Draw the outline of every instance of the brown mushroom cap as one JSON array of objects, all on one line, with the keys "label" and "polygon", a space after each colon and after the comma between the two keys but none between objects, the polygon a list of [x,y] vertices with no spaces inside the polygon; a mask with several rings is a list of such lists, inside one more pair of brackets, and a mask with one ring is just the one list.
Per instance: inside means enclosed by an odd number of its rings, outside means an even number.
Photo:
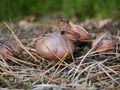
[{"label": "brown mushroom cap", "polygon": [[50,60],[55,59],[53,60],[65,59],[70,57],[74,50],[74,46],[73,42],[64,37],[61,33],[57,32],[58,33],[53,33],[42,36],[39,40],[37,40],[35,48],[36,48],[38,54],[43,57]]},{"label": "brown mushroom cap", "polygon": [[[112,35],[110,33],[106,33],[106,35],[102,38],[102,40],[96,45],[96,43],[101,37],[104,33],[99,34],[98,37],[93,41],[93,43],[92,43],[92,47],[96,47],[96,51],[97,51],[102,54],[102,53],[110,53],[110,52],[113,52],[113,49],[114,49],[114,43],[113,43],[113,38],[112,38]],[[96,45],[96,46],[95,45]]]},{"label": "brown mushroom cap", "polygon": [[8,58],[6,58],[5,54],[8,55],[13,56],[14,54],[13,55],[12,51],[7,45],[0,43],[0,53],[1,51],[0,56],[1,56],[5,59],[3,60],[8,60]]},{"label": "brown mushroom cap", "polygon": [[13,43],[9,43],[9,45],[8,45],[1,43],[0,44],[0,54],[3,58],[5,60],[10,60],[4,55],[14,56],[19,54],[21,49],[20,48],[17,44],[12,42]]},{"label": "brown mushroom cap", "polygon": [[57,23],[58,25],[59,30],[61,31],[65,31],[67,33],[65,35],[74,42],[78,40],[82,41],[86,40],[90,40],[90,37],[88,32],[82,27],[78,25],[73,24],[72,22],[61,19],[58,19]]},{"label": "brown mushroom cap", "polygon": [[86,40],[90,40],[90,37],[88,32],[82,27],[78,25],[75,25],[76,31],[79,35],[79,40],[82,41]]},{"label": "brown mushroom cap", "polygon": [[21,48],[15,43],[13,43],[13,42],[9,44],[9,46],[14,54],[17,55],[21,52]]}]

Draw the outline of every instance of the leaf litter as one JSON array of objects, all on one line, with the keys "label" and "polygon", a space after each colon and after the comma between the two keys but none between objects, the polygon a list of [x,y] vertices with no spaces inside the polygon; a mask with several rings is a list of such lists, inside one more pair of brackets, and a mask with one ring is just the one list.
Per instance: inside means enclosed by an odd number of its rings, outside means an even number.
[{"label": "leaf litter", "polygon": [[[92,41],[93,40],[97,37],[99,33],[109,32],[113,35],[114,39],[113,43],[114,43],[115,47],[113,48],[114,52],[104,53],[99,53],[91,47],[91,41],[82,43],[83,42],[77,41],[75,44],[75,50],[73,54],[74,60],[71,58],[68,59],[63,61],[51,61],[44,58],[38,55],[36,52],[34,45],[39,36],[56,31],[57,26],[55,25],[55,21],[52,21],[46,24],[40,24],[43,22],[33,21],[27,21],[23,22],[25,26],[22,26],[21,22],[18,24],[5,23],[5,28],[1,28],[0,31],[0,35],[1,37],[0,42],[7,44],[11,42],[16,42],[18,46],[20,46],[22,50],[22,52],[18,55],[14,57],[14,56],[5,55],[5,57],[9,59],[9,61],[6,61],[1,55],[0,58],[0,85],[3,90],[3,88],[16,89],[27,89],[42,90],[46,89],[50,90],[51,89],[55,90],[56,88],[62,90],[76,90],[83,89],[81,90],[88,89],[92,90],[103,89],[114,89],[119,90],[120,86],[120,54],[120,22],[109,19],[102,21],[88,20],[84,22],[79,22],[79,25],[83,27],[88,31],[91,36]],[[83,49],[87,47],[89,49]],[[98,23],[99,22],[99,24],[95,24],[93,23]],[[86,50],[88,51],[83,51]]]}]

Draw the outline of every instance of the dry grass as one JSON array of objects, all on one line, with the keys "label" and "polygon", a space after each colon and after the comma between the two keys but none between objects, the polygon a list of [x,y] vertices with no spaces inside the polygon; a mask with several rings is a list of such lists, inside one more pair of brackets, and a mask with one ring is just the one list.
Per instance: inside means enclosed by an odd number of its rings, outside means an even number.
[{"label": "dry grass", "polygon": [[[13,30],[8,24],[4,23],[8,28],[16,41],[21,48],[22,48],[22,53],[17,57],[13,57],[8,55],[4,55],[11,61],[15,64],[10,64],[1,57],[0,64],[0,86],[1,88],[18,89],[25,89],[44,90],[51,90],[51,89],[55,90],[59,88],[59,90],[87,90],[107,89],[112,90],[112,89],[119,90],[120,86],[120,49],[119,38],[116,42],[116,46],[115,51],[114,53],[100,54],[102,55],[95,53],[98,51],[94,51],[94,47],[90,49],[87,53],[79,57],[74,57],[75,60],[71,60],[71,62],[70,63],[67,59],[66,61],[60,60],[54,63],[49,63],[52,61],[47,61],[47,60],[37,55],[36,50],[28,45],[24,45],[21,41],[16,35],[13,31]],[[101,40],[104,36],[104,34],[102,38],[101,36]],[[1,51],[0,54],[2,54]],[[98,42],[100,41],[99,39]]]}]

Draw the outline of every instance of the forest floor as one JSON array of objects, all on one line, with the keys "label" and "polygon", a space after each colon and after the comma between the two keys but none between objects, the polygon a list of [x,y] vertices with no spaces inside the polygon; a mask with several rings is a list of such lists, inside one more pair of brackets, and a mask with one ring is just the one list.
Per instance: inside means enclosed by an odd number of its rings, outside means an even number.
[{"label": "forest floor", "polygon": [[[13,58],[11,57],[6,57],[10,59],[9,61],[1,60],[0,61],[0,90],[5,89],[21,89],[42,90],[57,90],[59,87],[59,90],[113,90],[120,90],[120,37],[120,21],[115,19],[110,18],[108,19],[102,20],[100,21],[95,19],[87,20],[81,22],[74,19],[70,21],[74,23],[83,27],[88,31],[92,39],[94,39],[101,33],[109,32],[113,35],[119,38],[117,38],[113,40],[115,47],[114,52],[106,54],[91,53],[87,53],[91,50],[91,42],[83,43],[79,41],[75,43],[75,50],[73,54],[75,61],[71,58],[63,62],[59,61],[55,63],[53,63],[50,61],[43,58],[36,53],[35,46],[36,38],[44,34],[45,34],[57,31],[56,19],[54,18],[44,18],[36,19],[36,18],[32,16],[29,17],[27,17],[16,24],[17,23],[10,22],[6,22],[9,27],[11,27],[12,31],[10,31],[6,25],[2,23],[0,29],[0,42],[6,44],[6,45],[12,42],[16,42],[22,49],[22,52],[17,56]],[[84,57],[84,61],[81,65],[80,70],[77,71],[77,67]],[[21,42],[23,46],[21,46],[20,42]],[[74,75],[75,71],[77,74]],[[36,58],[38,60],[33,60]],[[13,33],[14,31],[15,35]]]}]

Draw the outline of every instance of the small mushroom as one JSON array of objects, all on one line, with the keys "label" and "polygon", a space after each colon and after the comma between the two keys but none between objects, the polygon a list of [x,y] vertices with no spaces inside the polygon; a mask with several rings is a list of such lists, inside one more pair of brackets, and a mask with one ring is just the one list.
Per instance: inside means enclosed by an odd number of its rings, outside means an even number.
[{"label": "small mushroom", "polygon": [[16,43],[13,42],[9,44],[9,46],[15,55],[18,55],[20,53],[21,49]]},{"label": "small mushroom", "polygon": [[73,42],[64,37],[65,36],[61,33],[56,32],[58,33],[53,33],[45,35],[44,35],[39,39],[37,40],[36,45],[36,47],[35,45],[38,54],[43,57],[50,60],[58,60],[62,59],[63,60],[72,56],[70,55],[72,54],[74,50],[74,46]]},{"label": "small mushroom", "polygon": [[67,33],[65,35],[74,42],[79,41],[77,40],[83,41],[90,40],[90,37],[88,32],[82,27],[78,25],[76,25],[69,21],[67,21],[63,19],[58,19],[57,22],[58,28],[60,31],[64,31]]},{"label": "small mushroom", "polygon": [[14,54],[12,52],[11,48],[8,46],[4,44],[0,43],[0,56],[1,56],[5,59],[3,60],[7,60],[9,59],[5,57],[5,53],[7,55],[13,56]]},{"label": "small mushroom", "polygon": [[7,44],[0,43],[0,56],[3,56],[1,57],[5,59],[3,60],[7,60],[5,61],[10,60],[4,55],[14,56],[20,53],[20,48],[14,43],[9,44],[11,45],[5,45]]},{"label": "small mushroom", "polygon": [[75,25],[76,31],[79,35],[79,40],[82,41],[86,40],[90,40],[90,37],[88,32],[82,27],[78,25]]},{"label": "small mushroom", "polygon": [[[95,47],[95,51],[96,51],[102,54],[103,53],[108,53],[113,52],[114,46],[112,35],[109,33],[102,33],[100,34],[99,34],[97,38],[93,41],[92,46],[93,47]],[[106,35],[98,42],[99,38],[100,39],[103,35],[104,34]],[[97,45],[97,41],[98,43]]]}]

